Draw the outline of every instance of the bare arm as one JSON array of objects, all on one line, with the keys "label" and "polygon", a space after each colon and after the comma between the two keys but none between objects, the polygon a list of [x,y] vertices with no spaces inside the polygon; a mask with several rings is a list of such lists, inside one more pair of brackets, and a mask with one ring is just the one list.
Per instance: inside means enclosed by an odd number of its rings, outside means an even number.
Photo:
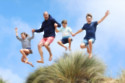
[{"label": "bare arm", "polygon": [[56,33],[57,33],[60,31],[57,29],[58,25],[56,22],[54,25]]},{"label": "bare arm", "polygon": [[74,34],[72,35],[74,36],[82,32],[84,30],[81,29],[79,30]]},{"label": "bare arm", "polygon": [[15,28],[16,36],[17,39],[21,41],[22,40],[19,36],[18,38],[18,28]]},{"label": "bare arm", "polygon": [[101,17],[103,18],[99,20],[98,23],[99,25],[109,14],[109,10],[107,10],[104,17]]},{"label": "bare arm", "polygon": [[43,32],[44,29],[43,24],[42,24],[40,29],[33,29],[32,32],[37,32],[38,33]]},{"label": "bare arm", "polygon": [[57,34],[59,31],[56,27],[55,30]]},{"label": "bare arm", "polygon": [[34,38],[34,31],[32,29],[32,37],[29,37],[29,41],[30,40]]},{"label": "bare arm", "polygon": [[16,36],[18,36],[18,28],[15,28]]},{"label": "bare arm", "polygon": [[74,33],[72,32],[70,32],[73,37],[74,35]]},{"label": "bare arm", "polygon": [[56,23],[57,25],[57,27],[61,27],[61,24],[59,23],[54,19],[52,19],[52,20],[54,24],[54,28]]}]

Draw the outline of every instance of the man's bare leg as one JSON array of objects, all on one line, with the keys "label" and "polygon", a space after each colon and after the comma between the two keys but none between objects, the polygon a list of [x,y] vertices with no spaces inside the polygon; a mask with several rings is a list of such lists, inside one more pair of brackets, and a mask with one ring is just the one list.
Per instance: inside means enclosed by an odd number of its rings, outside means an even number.
[{"label": "man's bare leg", "polygon": [[64,47],[67,52],[67,47],[65,46],[64,45],[61,41],[58,41],[58,44],[63,47]]},{"label": "man's bare leg", "polygon": [[41,57],[41,60],[36,61],[39,63],[44,63],[43,58],[43,53],[42,48],[43,44],[41,43],[39,43],[38,46],[38,50]]},{"label": "man's bare leg", "polygon": [[45,47],[49,53],[50,57],[49,56],[49,61],[51,61],[53,56],[51,50],[49,46],[49,43],[47,41],[44,46],[45,46]]},{"label": "man's bare leg", "polygon": [[73,39],[69,38],[68,37],[69,47],[69,51],[71,51],[71,40]]}]

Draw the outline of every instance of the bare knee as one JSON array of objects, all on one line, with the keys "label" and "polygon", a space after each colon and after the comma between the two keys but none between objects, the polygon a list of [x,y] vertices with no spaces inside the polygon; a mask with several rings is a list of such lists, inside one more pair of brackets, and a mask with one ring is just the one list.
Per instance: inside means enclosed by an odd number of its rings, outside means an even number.
[{"label": "bare knee", "polygon": [[56,42],[59,44],[62,42],[60,41]]},{"label": "bare knee", "polygon": [[85,44],[81,44],[80,46],[82,49],[86,47]]},{"label": "bare knee", "polygon": [[92,40],[90,38],[89,43],[90,44],[92,44]]},{"label": "bare knee", "polygon": [[44,46],[47,47],[50,45],[47,43],[45,43]]},{"label": "bare knee", "polygon": [[70,41],[73,39],[69,38],[67,39]]},{"label": "bare knee", "polygon": [[38,48],[41,48],[42,46],[42,44],[40,42],[38,45]]},{"label": "bare knee", "polygon": [[23,53],[23,49],[22,50],[21,48],[20,53]]}]

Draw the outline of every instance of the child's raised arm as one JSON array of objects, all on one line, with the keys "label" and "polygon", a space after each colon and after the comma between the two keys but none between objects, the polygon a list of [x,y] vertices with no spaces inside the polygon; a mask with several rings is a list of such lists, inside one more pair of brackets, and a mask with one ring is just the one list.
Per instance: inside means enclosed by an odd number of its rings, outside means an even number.
[{"label": "child's raised arm", "polygon": [[75,33],[72,35],[74,36],[82,32],[84,30],[81,29],[79,30]]},{"label": "child's raised arm", "polygon": [[18,28],[16,26],[15,30],[16,34],[16,38],[21,41],[22,39],[18,37]]},{"label": "child's raised arm", "polygon": [[98,25],[99,24],[109,15],[109,10],[107,10],[104,17],[98,21]]},{"label": "child's raised arm", "polygon": [[17,27],[15,28],[16,36],[18,36],[18,28]]}]

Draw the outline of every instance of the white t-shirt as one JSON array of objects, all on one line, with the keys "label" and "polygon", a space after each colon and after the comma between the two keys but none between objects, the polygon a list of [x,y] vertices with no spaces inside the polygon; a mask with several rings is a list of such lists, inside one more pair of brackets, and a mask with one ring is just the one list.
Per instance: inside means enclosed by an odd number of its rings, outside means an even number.
[{"label": "white t-shirt", "polygon": [[58,28],[59,32],[62,32],[62,37],[66,37],[71,35],[72,29],[69,27],[63,28],[65,27],[60,27],[62,28]]}]

